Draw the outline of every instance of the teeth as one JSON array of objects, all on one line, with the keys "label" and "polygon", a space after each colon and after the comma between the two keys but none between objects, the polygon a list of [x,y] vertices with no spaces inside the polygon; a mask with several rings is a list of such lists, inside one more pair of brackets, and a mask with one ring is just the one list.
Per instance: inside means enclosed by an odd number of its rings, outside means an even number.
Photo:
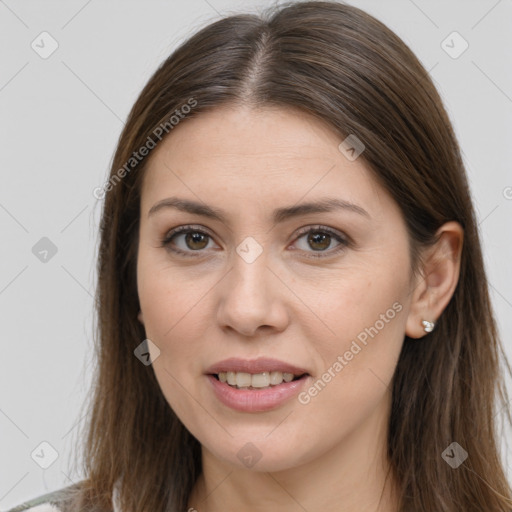
[{"label": "teeth", "polygon": [[236,375],[236,383],[237,387],[241,388],[243,387],[247,387],[251,386],[252,382],[252,377],[250,373],[237,372]]},{"label": "teeth", "polygon": [[284,379],[282,372],[275,371],[271,371],[273,372],[270,372],[270,384],[273,385],[277,385],[281,383]]},{"label": "teeth", "polygon": [[250,387],[255,388],[264,388],[281,384],[283,382],[291,382],[295,376],[293,373],[285,373],[277,371],[273,371],[271,372],[264,372],[256,374],[252,374],[244,372],[220,372],[218,375],[219,380],[232,386],[240,388],[246,388]]}]

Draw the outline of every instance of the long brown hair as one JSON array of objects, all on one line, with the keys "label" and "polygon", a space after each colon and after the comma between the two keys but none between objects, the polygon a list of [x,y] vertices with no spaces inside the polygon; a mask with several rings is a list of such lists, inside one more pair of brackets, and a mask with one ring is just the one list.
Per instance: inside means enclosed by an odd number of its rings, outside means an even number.
[{"label": "long brown hair", "polygon": [[[511,420],[499,357],[511,371],[500,343],[489,296],[476,220],[459,147],[443,104],[426,70],[402,40],[376,19],[357,8],[339,3],[313,1],[280,5],[265,15],[234,15],[208,25],[175,50],[154,73],[134,105],[119,140],[104,201],[98,262],[97,315],[97,366],[86,425],[83,470],[87,478],[78,485],[73,510],[110,511],[113,486],[122,479],[119,496],[123,512],[186,511],[188,496],[201,470],[200,444],[178,419],[163,396],[151,367],[143,365],[134,355],[134,350],[145,338],[144,328],[136,319],[139,308],[136,277],[141,181],[149,156],[133,162],[133,154],[151,140],[157,144],[156,129],[165,125],[164,136],[173,132],[170,119],[178,108],[181,122],[223,104],[296,108],[327,122],[343,138],[353,133],[367,146],[361,157],[400,207],[409,232],[414,271],[418,269],[420,249],[435,242],[435,231],[447,221],[458,221],[465,230],[459,282],[451,300],[427,340],[405,339],[393,382],[388,448],[389,461],[400,490],[400,512],[511,511],[512,495],[499,455],[496,413]],[[455,470],[441,456],[450,443],[457,442],[468,454],[468,458]],[[193,109],[182,108],[196,101]]]}]

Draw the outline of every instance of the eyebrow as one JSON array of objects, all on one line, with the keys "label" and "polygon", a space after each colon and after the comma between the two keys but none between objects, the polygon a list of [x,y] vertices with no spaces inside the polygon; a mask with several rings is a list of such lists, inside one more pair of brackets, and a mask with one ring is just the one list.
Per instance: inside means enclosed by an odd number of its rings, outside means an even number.
[{"label": "eyebrow", "polygon": [[[281,223],[291,218],[308,214],[315,213],[331,212],[337,210],[344,210],[356,213],[369,219],[372,218],[365,209],[358,205],[342,199],[326,197],[315,201],[275,209],[272,214],[272,219],[274,223]],[[188,213],[202,216],[225,223],[227,223],[227,214],[220,209],[195,201],[174,197],[169,197],[158,202],[149,209],[148,217],[163,209],[172,208]]]}]

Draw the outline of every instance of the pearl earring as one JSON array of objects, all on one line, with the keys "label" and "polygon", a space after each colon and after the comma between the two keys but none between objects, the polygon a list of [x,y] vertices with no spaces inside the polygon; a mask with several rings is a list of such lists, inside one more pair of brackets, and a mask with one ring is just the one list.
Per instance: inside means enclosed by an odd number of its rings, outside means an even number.
[{"label": "pearl earring", "polygon": [[432,332],[435,326],[435,322],[431,322],[426,320],[423,320],[422,323],[425,332],[428,333]]}]

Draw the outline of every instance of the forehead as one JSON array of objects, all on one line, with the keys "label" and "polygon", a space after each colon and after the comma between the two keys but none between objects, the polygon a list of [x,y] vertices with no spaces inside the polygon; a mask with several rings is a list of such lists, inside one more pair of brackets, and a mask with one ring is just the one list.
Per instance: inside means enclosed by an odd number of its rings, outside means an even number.
[{"label": "forehead", "polygon": [[326,123],[308,114],[292,109],[265,108],[256,110],[246,107],[219,107],[182,121],[154,151],[145,172],[142,194],[142,210],[147,212],[154,202],[171,195],[184,194],[192,199],[225,202],[227,198],[236,207],[250,208],[250,204],[287,204],[326,195],[338,195],[347,201],[364,202],[367,209],[389,208],[391,199],[376,181],[361,157],[351,162],[338,148],[344,137],[336,132]]},{"label": "forehead", "polygon": [[157,149],[158,155],[170,149],[189,161],[200,159],[214,159],[226,162],[244,160],[248,164],[255,159],[261,162],[267,160],[269,165],[274,158],[281,162],[299,158],[332,160],[332,156],[336,153],[340,137],[324,122],[296,109],[264,108],[255,109],[247,107],[223,106],[201,113],[196,117],[186,119],[176,127]]}]

